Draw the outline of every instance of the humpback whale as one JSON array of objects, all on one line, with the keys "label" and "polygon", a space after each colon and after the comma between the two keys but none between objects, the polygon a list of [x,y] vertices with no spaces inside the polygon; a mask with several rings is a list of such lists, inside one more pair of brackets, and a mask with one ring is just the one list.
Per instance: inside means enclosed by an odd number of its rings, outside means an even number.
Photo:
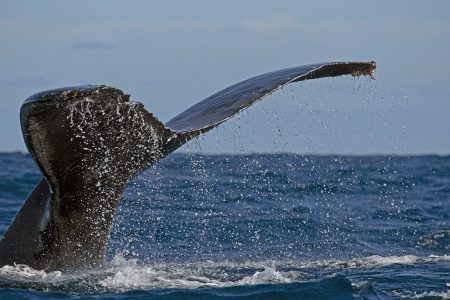
[{"label": "humpback whale", "polygon": [[375,62],[332,62],[295,67],[263,74],[235,84],[213,95],[194,105],[164,124],[144,108],[141,103],[130,101],[130,96],[116,88],[104,85],[92,85],[76,86],[44,91],[30,96],[23,104],[20,111],[21,128],[26,146],[43,175],[24,203],[0,241],[0,265],[26,264],[36,269],[70,271],[82,270],[100,267],[104,261],[108,239],[115,212],[126,184],[134,176],[195,137],[212,129],[264,97],[289,83],[312,79],[345,75],[362,76],[372,76],[376,67]]}]

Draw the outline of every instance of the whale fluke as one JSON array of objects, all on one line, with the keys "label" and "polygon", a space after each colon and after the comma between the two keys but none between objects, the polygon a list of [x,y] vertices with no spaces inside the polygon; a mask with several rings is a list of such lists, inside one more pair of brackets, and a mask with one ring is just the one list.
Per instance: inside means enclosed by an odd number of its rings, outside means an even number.
[{"label": "whale fluke", "polygon": [[350,74],[356,76],[365,75],[372,76],[375,69],[375,62],[333,62],[290,68],[257,76],[229,87],[194,105],[164,124],[144,108],[141,103],[130,101],[130,97],[119,89],[102,85],[91,85],[70,87],[41,92],[29,97],[24,103],[20,112],[22,131],[27,148],[38,165],[44,176],[31,193],[0,242],[0,265],[25,264],[37,269],[54,270],[74,270],[99,267],[103,262],[113,218],[126,183],[135,175],[195,137],[217,126],[264,97],[285,85],[297,81]]},{"label": "whale fluke", "polygon": [[335,62],[309,65],[290,68],[276,71],[257,76],[235,84],[213,95],[194,105],[167,122],[166,126],[180,133],[185,133],[206,130],[216,126],[230,118],[237,113],[247,108],[255,102],[279,89],[287,84],[300,81],[325,77],[334,77],[349,74],[355,76],[366,75],[373,78],[373,73],[376,67],[375,62],[361,62],[339,63]]}]

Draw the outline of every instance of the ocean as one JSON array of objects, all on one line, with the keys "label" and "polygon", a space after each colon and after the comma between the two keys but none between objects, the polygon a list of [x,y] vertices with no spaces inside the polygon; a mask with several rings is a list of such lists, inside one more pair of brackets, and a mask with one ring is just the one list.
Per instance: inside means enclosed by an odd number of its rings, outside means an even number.
[{"label": "ocean", "polygon": [[[284,154],[206,155],[191,153],[174,153],[141,174],[128,184],[115,219],[108,248],[107,262],[104,268],[73,274],[36,270],[24,265],[0,267],[0,298],[5,299],[419,299],[450,299],[450,156],[340,156]],[[28,194],[42,176],[29,155],[20,153],[1,153],[0,158],[0,234],[5,231]]]}]

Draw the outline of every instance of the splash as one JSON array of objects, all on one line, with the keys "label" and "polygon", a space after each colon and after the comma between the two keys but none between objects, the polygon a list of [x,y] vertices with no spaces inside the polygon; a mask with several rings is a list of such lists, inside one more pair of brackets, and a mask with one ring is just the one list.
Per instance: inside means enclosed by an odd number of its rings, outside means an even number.
[{"label": "splash", "polygon": [[7,265],[0,268],[0,278],[9,280],[14,281],[20,281],[24,282],[25,281],[30,282],[28,281],[41,282],[52,282],[65,279],[65,278],[60,271],[46,272],[43,270],[36,270],[26,265],[22,264],[14,264],[14,266]]},{"label": "splash", "polygon": [[[350,269],[357,269],[361,270],[381,268],[392,265],[407,266],[418,266],[422,264],[450,263],[450,256],[440,256],[418,257],[413,255],[381,257],[377,255],[343,261],[288,262],[274,261],[246,262],[234,262],[230,261],[218,262],[208,261],[201,263],[180,264],[168,263],[141,265],[137,259],[125,259],[123,253],[118,253],[108,265],[102,269],[83,274],[63,274],[59,271],[47,272],[43,270],[37,270],[25,265],[3,266],[0,270],[0,279],[8,281],[8,287],[20,286],[20,283],[27,282],[40,283],[35,289],[60,289],[68,286],[82,293],[89,292],[121,292],[134,290],[175,289],[220,288],[269,284],[285,284],[315,281],[335,275],[335,272]],[[352,285],[358,286],[357,279]]]},{"label": "splash", "polygon": [[445,284],[449,289],[446,291],[428,291],[417,293],[419,292],[409,291],[393,291],[391,294],[394,296],[403,298],[424,299],[450,299],[450,283]]},{"label": "splash", "polygon": [[450,262],[450,256],[446,255],[441,256],[437,256],[431,255],[427,257],[419,257],[414,255],[394,256],[385,256],[373,255],[367,257],[351,259],[346,261],[335,260],[325,261],[313,262],[305,264],[304,267],[321,268],[346,268],[344,269],[353,268],[377,268],[389,266],[394,265],[413,265],[418,264],[431,263]]}]

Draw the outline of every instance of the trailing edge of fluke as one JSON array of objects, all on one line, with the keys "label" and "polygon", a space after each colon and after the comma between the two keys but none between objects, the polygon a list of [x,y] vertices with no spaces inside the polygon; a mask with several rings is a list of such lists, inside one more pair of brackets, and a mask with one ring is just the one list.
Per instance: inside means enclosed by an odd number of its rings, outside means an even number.
[{"label": "trailing edge of fluke", "polygon": [[191,139],[217,126],[264,97],[289,83],[306,80],[344,75],[360,76],[364,75],[373,77],[376,62],[331,62],[289,68],[260,75],[235,84],[209,97],[189,108],[164,124],[146,110],[141,103],[129,101],[129,96],[118,89],[103,85],[70,87],[40,92],[28,98],[23,104],[20,114],[23,136],[28,150],[44,175],[29,196],[0,241],[0,265],[26,264],[36,269],[74,271],[100,267],[103,263],[114,214],[125,186],[132,177],[158,160],[167,155]]}]

